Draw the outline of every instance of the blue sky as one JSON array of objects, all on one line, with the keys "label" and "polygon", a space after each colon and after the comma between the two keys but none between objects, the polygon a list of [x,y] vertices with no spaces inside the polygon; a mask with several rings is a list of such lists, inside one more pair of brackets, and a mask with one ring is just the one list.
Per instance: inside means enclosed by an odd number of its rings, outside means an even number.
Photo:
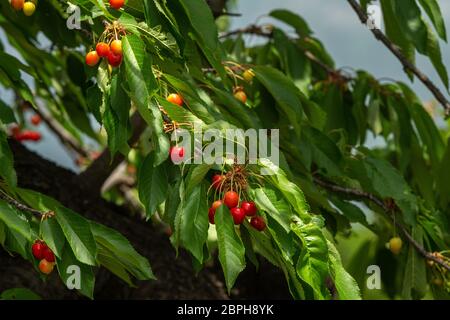
[{"label": "blue sky", "polygon": [[[261,18],[274,9],[282,8],[291,10],[302,16],[309,24],[314,33],[324,44],[335,60],[337,67],[351,67],[357,69],[365,69],[378,78],[391,78],[411,83],[405,75],[400,64],[384,46],[373,37],[369,30],[362,25],[346,0],[260,0],[256,1],[246,0],[238,0],[232,11],[241,13],[242,17],[231,19],[232,28],[240,28],[256,21],[263,22],[274,22],[268,18]],[[427,58],[419,57],[417,61],[419,68],[427,74],[442,90],[446,91],[433,68]],[[450,36],[450,0],[441,0],[439,1],[446,24],[448,33]],[[416,80],[412,87],[425,100],[431,100],[432,96],[423,85]],[[442,41],[441,46],[444,63],[450,70],[450,45]]]}]

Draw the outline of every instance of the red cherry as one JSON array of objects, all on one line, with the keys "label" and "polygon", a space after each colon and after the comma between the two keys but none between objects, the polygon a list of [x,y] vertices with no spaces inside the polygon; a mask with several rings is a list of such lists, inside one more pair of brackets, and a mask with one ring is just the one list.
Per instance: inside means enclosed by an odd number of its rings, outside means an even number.
[{"label": "red cherry", "polygon": [[257,211],[257,209],[255,203],[251,201],[244,201],[243,203],[242,201],[241,207],[245,212],[247,216],[252,216],[256,215]]},{"label": "red cherry", "polygon": [[125,1],[126,0],[109,0],[110,6],[115,9],[118,10],[124,5]]},{"label": "red cherry", "polygon": [[103,42],[99,42],[96,46],[96,51],[99,57],[108,57],[110,52],[110,48],[108,44]]},{"label": "red cherry", "polygon": [[222,187],[222,183],[225,178],[225,176],[224,175],[216,174],[212,177],[212,185],[214,189],[220,191],[221,187]]},{"label": "red cherry", "polygon": [[182,162],[185,154],[185,150],[184,147],[174,146],[173,145],[170,149],[170,156],[173,163],[178,164]]},{"label": "red cherry", "polygon": [[41,272],[47,275],[51,273],[53,270],[55,263],[47,261],[46,259],[42,259],[39,264],[39,268]]},{"label": "red cherry", "polygon": [[238,206],[239,202],[239,195],[235,192],[233,191],[229,191],[225,193],[224,198],[224,204],[230,209]]},{"label": "red cherry", "polygon": [[44,259],[48,261],[49,262],[55,262],[55,256],[52,250],[47,246],[43,249]]},{"label": "red cherry", "polygon": [[169,102],[170,102],[179,106],[182,106],[184,102],[183,101],[182,97],[179,94],[173,93],[169,95],[166,100]]},{"label": "red cherry", "polygon": [[230,211],[233,217],[234,223],[236,225],[242,224],[245,218],[245,212],[244,210],[240,208],[235,207],[230,210]]},{"label": "red cherry", "polygon": [[120,54],[116,54],[111,51],[110,51],[108,55],[108,63],[113,67],[117,67],[121,64],[123,56]]},{"label": "red cherry", "polygon": [[255,229],[259,231],[263,231],[266,227],[266,224],[264,220],[261,216],[256,216],[251,219],[250,223]]},{"label": "red cherry", "polygon": [[212,208],[209,208],[208,215],[209,220],[210,224],[215,224],[214,219],[216,211]]},{"label": "red cherry", "polygon": [[34,126],[38,126],[41,122],[41,118],[40,115],[36,114],[37,115],[33,115],[30,120],[31,120],[31,122]]},{"label": "red cherry", "polygon": [[97,52],[95,51],[91,51],[86,54],[85,61],[88,66],[93,67],[97,65],[100,60],[100,58]]},{"label": "red cherry", "polygon": [[44,250],[46,246],[46,245],[42,243],[39,240],[32,245],[32,253],[35,258],[39,260],[43,259],[44,257]]}]

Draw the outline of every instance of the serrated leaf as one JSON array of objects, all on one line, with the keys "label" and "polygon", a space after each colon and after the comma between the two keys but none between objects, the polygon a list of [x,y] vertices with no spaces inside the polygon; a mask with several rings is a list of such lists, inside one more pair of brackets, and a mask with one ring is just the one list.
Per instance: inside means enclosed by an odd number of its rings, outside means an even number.
[{"label": "serrated leaf", "polygon": [[204,252],[203,248],[208,237],[208,230],[209,226],[208,215],[208,205],[206,201],[206,189],[204,184],[196,184],[198,185],[188,192],[186,192],[187,198],[184,203],[180,223],[180,239],[183,246],[190,251],[197,261],[203,262],[204,258],[203,253]]},{"label": "serrated leaf", "polygon": [[316,299],[325,299],[329,295],[324,287],[325,285],[325,281],[329,273],[328,270],[328,249],[326,241],[321,229],[314,223],[300,225],[294,222],[291,226],[292,231],[298,236],[302,243],[302,249],[296,265],[298,276],[312,288]]},{"label": "serrated leaf", "polygon": [[360,291],[358,285],[353,277],[347,272],[343,266],[339,253],[333,244],[329,241],[327,241],[329,253],[329,260],[330,268],[334,282],[334,284],[337,290],[340,300],[361,300],[361,296]]},{"label": "serrated leaf", "polygon": [[7,228],[13,230],[21,235],[30,242],[31,240],[31,232],[30,225],[28,221],[24,215],[19,211],[11,206],[3,200],[0,199],[0,220],[3,221]]},{"label": "serrated leaf", "polygon": [[[153,272],[147,259],[138,253],[124,236],[118,232],[112,229],[97,223],[91,222],[90,224],[95,239],[102,247],[103,258],[112,257],[128,272],[139,280],[144,280],[155,279]],[[109,255],[105,254],[109,251]]]},{"label": "serrated leaf", "polygon": [[52,250],[57,257],[61,258],[62,256],[63,250],[66,240],[63,232],[60,226],[54,217],[52,218],[48,218],[42,221],[40,228],[41,228],[42,236],[45,242]]},{"label": "serrated leaf", "polygon": [[224,274],[226,284],[229,294],[239,274],[244,270],[246,265],[245,260],[245,248],[241,239],[236,232],[231,214],[226,206],[222,205],[217,209],[215,216],[215,222],[217,234],[219,258]]},{"label": "serrated leaf", "polygon": [[96,255],[96,245],[91,231],[89,222],[83,217],[69,209],[68,209],[61,206],[55,209],[55,218],[59,224],[76,258],[81,262],[88,265],[95,266],[97,265],[95,257]]},{"label": "serrated leaf", "polygon": [[164,164],[154,167],[155,160],[155,153],[151,152],[144,160],[141,165],[138,175],[138,186],[139,198],[146,210],[146,215],[149,219],[155,212],[157,207],[165,201],[167,193],[168,181],[167,173]]},{"label": "serrated leaf", "polygon": [[151,56],[146,53],[145,46],[142,40],[137,35],[129,35],[122,38],[126,74],[130,90],[130,98],[135,104],[139,112],[142,117],[152,129],[153,138],[152,141],[156,154],[154,165],[157,166],[167,159],[170,145],[168,139],[164,133],[162,116],[157,105],[152,102],[152,98],[158,88],[152,69]]},{"label": "serrated leaf", "polygon": [[95,282],[95,277],[92,266],[82,263],[75,256],[73,251],[71,247],[66,245],[63,250],[62,257],[61,259],[57,258],[56,261],[58,272],[63,282],[66,286],[71,285],[78,280],[80,285],[79,292],[91,299],[93,299],[94,290]]}]

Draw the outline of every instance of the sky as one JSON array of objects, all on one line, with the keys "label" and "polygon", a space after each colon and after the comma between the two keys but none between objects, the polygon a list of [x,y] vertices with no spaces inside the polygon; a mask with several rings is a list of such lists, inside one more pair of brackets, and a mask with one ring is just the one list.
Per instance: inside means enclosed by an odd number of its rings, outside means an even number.
[{"label": "sky", "polygon": [[[373,37],[369,30],[359,22],[357,17],[346,0],[257,0],[236,0],[236,6],[229,11],[242,13],[242,17],[230,17],[231,29],[244,27],[257,21],[261,23],[270,22],[286,29],[285,25],[275,23],[267,15],[272,9],[288,9],[300,15],[308,22],[316,37],[321,40],[334,59],[338,68],[364,69],[371,73],[378,78],[390,78],[403,81],[411,85],[424,101],[432,100],[432,96],[424,86],[416,80],[413,85],[403,72],[401,65],[385,47]],[[27,143],[28,147],[36,151],[45,157],[56,162],[61,166],[77,170],[76,166],[63,147],[59,145],[57,140],[46,128],[42,128],[44,141],[36,144]],[[445,92],[445,90],[432,66],[426,58],[418,57],[417,65],[424,72]],[[448,33],[450,37],[450,0],[440,0],[441,9],[446,23]],[[444,64],[450,69],[450,44],[441,43]],[[0,29],[0,39],[4,42],[5,36]],[[5,100],[5,93],[0,87],[0,94]]]}]

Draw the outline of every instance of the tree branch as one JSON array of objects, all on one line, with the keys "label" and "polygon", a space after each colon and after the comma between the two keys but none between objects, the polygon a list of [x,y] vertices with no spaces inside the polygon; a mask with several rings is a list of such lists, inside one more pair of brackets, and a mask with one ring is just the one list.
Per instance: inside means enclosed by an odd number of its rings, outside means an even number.
[{"label": "tree branch", "polygon": [[[446,118],[450,116],[450,103],[436,85],[420,70],[411,62],[407,58],[401,51],[399,47],[389,40],[385,34],[380,30],[376,28],[372,28],[371,31],[377,39],[383,43],[399,60],[402,64],[405,69],[411,72],[425,85],[444,108]],[[347,0],[358,16],[360,20],[363,24],[367,24],[369,18],[360,5],[354,0]]]},{"label": "tree branch", "polygon": [[444,267],[446,270],[450,271],[450,265],[441,259],[437,258],[436,256],[429,252],[411,236],[406,228],[394,218],[392,214],[395,210],[399,210],[395,205],[393,206],[389,205],[389,202],[382,199],[378,197],[373,194],[363,191],[340,186],[323,180],[315,176],[313,179],[316,184],[324,188],[336,193],[346,194],[354,197],[366,199],[374,203],[386,212],[395,225],[401,230],[405,237],[412,246],[425,258],[433,261]]},{"label": "tree branch", "polygon": [[21,211],[24,211],[32,214],[40,218],[45,215],[45,213],[38,210],[36,210],[25,205],[19,202],[8,195],[1,190],[0,191],[0,199],[2,199],[8,203],[9,204]]},{"label": "tree branch", "polygon": [[[255,25],[250,25],[250,26],[226,32],[219,35],[219,39],[221,39],[236,35],[243,34],[250,34],[272,39],[273,33],[271,28],[265,28],[261,26]],[[310,51],[304,48],[299,47],[304,53],[307,59],[308,59],[317,65],[330,75],[334,77],[339,78],[346,82],[352,81],[352,78],[348,76],[343,74],[338,70],[333,69],[332,67],[323,62]]]},{"label": "tree branch", "polygon": [[68,147],[77,153],[84,157],[89,157],[88,153],[63,127],[54,119],[38,108],[32,109],[39,115],[49,128],[58,138],[62,144]]},{"label": "tree branch", "polygon": [[[122,154],[116,154],[112,160],[109,148],[105,148],[105,149],[96,160],[94,160],[90,166],[78,176],[78,180],[81,184],[89,186],[91,190],[98,190],[99,193],[102,186],[107,179],[125,158]],[[128,141],[129,145],[134,145],[139,139],[146,126],[145,122],[137,111],[131,116],[131,126],[133,129],[133,133],[131,137]]]}]

